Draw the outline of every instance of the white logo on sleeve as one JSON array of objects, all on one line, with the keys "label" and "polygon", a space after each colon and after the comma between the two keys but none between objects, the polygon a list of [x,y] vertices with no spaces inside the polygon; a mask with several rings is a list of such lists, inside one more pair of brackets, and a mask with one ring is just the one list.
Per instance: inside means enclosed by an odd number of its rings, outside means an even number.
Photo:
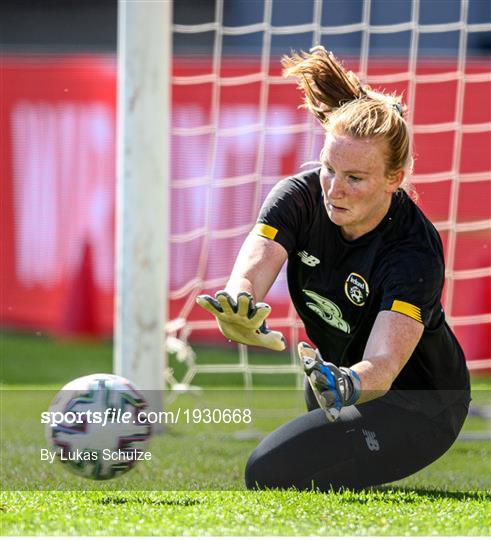
[{"label": "white logo on sleeve", "polygon": [[300,251],[302,252],[298,252],[298,256],[300,256],[302,262],[308,266],[313,267],[314,267],[320,263],[320,260],[314,256],[313,255],[309,255],[306,251]]},{"label": "white logo on sleeve", "polygon": [[380,449],[380,445],[376,438],[376,436],[375,432],[363,429],[362,428],[362,432],[365,437],[366,442],[368,447],[370,451],[379,451]]}]

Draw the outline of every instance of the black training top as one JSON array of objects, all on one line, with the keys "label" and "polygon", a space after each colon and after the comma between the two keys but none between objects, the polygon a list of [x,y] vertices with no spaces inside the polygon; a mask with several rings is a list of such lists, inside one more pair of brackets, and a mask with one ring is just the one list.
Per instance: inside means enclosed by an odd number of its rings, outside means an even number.
[{"label": "black training top", "polygon": [[389,212],[375,229],[353,241],[344,240],[339,227],[330,220],[324,206],[318,168],[281,181],[271,191],[264,203],[254,230],[258,234],[281,244],[288,253],[288,284],[293,303],[305,326],[307,334],[326,360],[340,366],[350,366],[362,360],[364,349],[378,313],[387,309],[402,313],[424,324],[424,333],[413,354],[394,382],[391,391],[384,398],[406,408],[420,410],[434,417],[451,402],[468,401],[469,379],[463,352],[446,322],[440,299],[444,282],[444,261],[442,244],[438,232],[404,191],[394,194]]}]

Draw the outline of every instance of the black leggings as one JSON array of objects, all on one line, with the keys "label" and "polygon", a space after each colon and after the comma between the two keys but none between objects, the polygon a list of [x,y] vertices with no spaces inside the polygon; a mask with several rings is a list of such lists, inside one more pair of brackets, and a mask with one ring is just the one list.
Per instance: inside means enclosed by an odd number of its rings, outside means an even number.
[{"label": "black leggings", "polygon": [[[450,407],[435,421],[417,412],[412,412],[377,399],[360,405],[343,408],[339,419],[333,423],[328,422],[324,412],[317,408],[280,427],[266,437],[254,450],[247,463],[245,474],[246,485],[249,489],[264,488],[276,488],[319,489],[323,491],[342,488],[357,489],[399,480],[416,472],[442,456],[454,442],[467,415],[468,405],[458,403]],[[306,400],[310,409],[317,405],[312,395],[307,395]]]}]

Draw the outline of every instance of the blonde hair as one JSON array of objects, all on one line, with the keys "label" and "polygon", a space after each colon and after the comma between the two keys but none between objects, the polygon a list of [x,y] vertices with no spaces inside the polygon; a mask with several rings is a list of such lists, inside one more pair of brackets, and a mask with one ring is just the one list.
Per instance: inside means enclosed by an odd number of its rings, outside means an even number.
[{"label": "blonde hair", "polygon": [[410,174],[412,167],[412,159],[408,127],[404,117],[407,108],[402,104],[400,96],[373,91],[368,85],[362,85],[358,77],[352,71],[346,71],[332,53],[325,50],[322,46],[312,48],[309,53],[294,54],[282,58],[283,72],[284,77],[297,77],[299,87],[304,93],[304,106],[320,121],[326,131],[347,134],[357,138],[371,138],[384,141],[386,145],[386,177],[401,169]]}]

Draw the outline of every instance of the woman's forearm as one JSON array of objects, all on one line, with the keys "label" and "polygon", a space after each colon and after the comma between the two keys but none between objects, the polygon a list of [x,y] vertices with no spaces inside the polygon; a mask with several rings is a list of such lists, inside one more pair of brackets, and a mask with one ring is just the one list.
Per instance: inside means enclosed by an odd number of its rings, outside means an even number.
[{"label": "woman's forearm", "polygon": [[350,368],[356,372],[360,379],[361,383],[361,395],[356,403],[363,403],[380,397],[387,393],[398,373],[398,370],[394,364],[393,360],[384,356],[377,356],[379,357],[368,358],[361,361]]},{"label": "woman's forearm", "polygon": [[280,270],[287,258],[287,252],[281,245],[273,241],[251,233],[245,241],[240,251],[235,263],[230,277],[227,283],[226,288],[227,292],[235,299],[238,293],[243,291],[248,292],[253,296],[255,302],[262,301],[274,282]]}]

